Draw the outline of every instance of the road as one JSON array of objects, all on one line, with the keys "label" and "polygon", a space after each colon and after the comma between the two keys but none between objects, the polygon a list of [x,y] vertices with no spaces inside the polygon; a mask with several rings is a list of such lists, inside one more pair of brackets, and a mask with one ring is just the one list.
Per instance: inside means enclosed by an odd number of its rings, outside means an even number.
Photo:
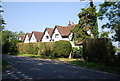
[{"label": "road", "polygon": [[[5,56],[7,55],[3,56],[3,59],[7,60],[13,67],[12,68],[12,69],[6,71],[7,73],[11,75],[14,69],[18,74],[20,73],[28,78],[29,77],[31,79],[120,79],[120,76],[118,75],[108,73],[97,71],[90,69],[88,69],[81,67],[74,66],[62,63],[50,61],[42,60],[37,60],[33,58],[24,57],[12,56]],[[11,70],[11,74],[10,72]],[[14,78],[14,75],[13,76]]]}]

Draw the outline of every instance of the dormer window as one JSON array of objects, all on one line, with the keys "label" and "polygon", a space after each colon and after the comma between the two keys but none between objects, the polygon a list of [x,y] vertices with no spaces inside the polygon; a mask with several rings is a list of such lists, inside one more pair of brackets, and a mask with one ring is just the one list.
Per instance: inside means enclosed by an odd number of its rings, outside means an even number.
[{"label": "dormer window", "polygon": [[55,38],[59,38],[59,34],[55,34]]}]

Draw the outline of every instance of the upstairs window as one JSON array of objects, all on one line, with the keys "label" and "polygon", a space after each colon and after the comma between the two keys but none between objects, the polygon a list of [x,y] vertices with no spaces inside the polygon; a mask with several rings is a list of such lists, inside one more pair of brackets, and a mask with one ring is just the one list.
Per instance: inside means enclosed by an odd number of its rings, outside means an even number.
[{"label": "upstairs window", "polygon": [[55,38],[59,38],[59,34],[55,34]]},{"label": "upstairs window", "polygon": [[46,36],[46,39],[49,39],[49,36]]}]

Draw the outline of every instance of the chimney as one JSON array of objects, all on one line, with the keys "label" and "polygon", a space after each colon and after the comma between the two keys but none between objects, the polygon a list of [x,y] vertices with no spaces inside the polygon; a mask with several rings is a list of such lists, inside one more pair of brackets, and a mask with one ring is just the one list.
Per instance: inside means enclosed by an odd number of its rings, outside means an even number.
[{"label": "chimney", "polygon": [[71,23],[69,20],[68,26],[72,24]]},{"label": "chimney", "polygon": [[74,22],[72,22],[72,25],[74,25]]}]

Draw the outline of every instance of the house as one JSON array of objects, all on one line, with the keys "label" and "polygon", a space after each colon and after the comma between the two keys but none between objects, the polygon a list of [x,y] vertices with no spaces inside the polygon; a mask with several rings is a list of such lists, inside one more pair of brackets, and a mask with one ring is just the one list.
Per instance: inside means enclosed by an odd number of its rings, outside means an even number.
[{"label": "house", "polygon": [[52,41],[66,40],[71,42],[70,43],[72,44],[72,47],[76,47],[74,44],[73,40],[72,42],[73,37],[73,33],[70,31],[77,25],[73,23],[71,25],[70,20],[68,26],[62,26],[56,25],[53,31],[52,36]]},{"label": "house", "polygon": [[51,35],[52,37],[53,28],[45,28],[42,39],[41,43],[42,42],[50,42],[52,39]]},{"label": "house", "polygon": [[25,35],[19,35],[18,40],[19,40],[23,41],[25,37]]},{"label": "house", "polygon": [[24,40],[24,43],[29,43],[29,39],[31,35],[31,33],[26,33]]},{"label": "house", "polygon": [[31,34],[29,41],[32,42],[41,42],[42,38],[43,32],[33,31]]},{"label": "house", "polygon": [[56,25],[53,31],[52,36],[52,41],[66,40],[71,41],[73,37],[73,33],[71,31],[76,25],[77,24],[72,24],[72,26],[69,22],[68,26],[62,26]]}]

